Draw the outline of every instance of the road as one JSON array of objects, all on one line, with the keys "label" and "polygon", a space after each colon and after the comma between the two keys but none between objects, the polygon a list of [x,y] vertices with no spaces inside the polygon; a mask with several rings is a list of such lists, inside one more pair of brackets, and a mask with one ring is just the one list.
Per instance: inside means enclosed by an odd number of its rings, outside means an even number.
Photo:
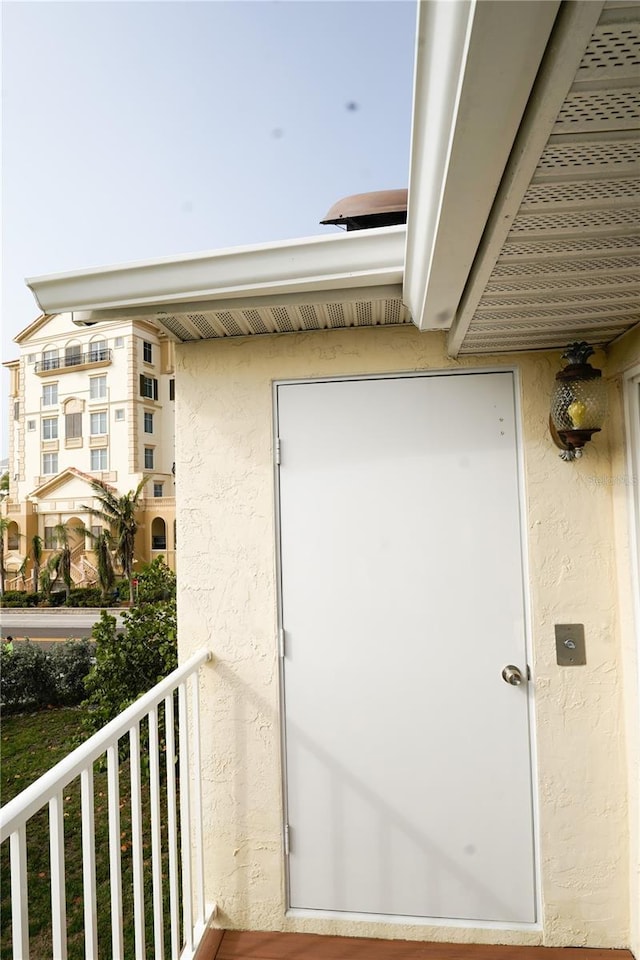
[{"label": "road", "polygon": [[[76,610],[48,612],[44,610],[36,611],[26,608],[0,609],[0,629],[3,638],[11,636],[17,641],[25,638],[36,639],[59,640],[89,637],[94,623],[100,618],[100,610]],[[122,628],[122,616],[120,612],[116,613],[117,627]]]}]

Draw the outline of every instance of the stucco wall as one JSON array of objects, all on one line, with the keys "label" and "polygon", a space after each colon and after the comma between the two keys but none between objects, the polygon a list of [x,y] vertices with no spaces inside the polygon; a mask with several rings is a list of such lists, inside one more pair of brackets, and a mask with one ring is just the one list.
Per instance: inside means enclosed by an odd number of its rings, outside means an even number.
[{"label": "stucco wall", "polygon": [[[422,335],[412,328],[333,331],[180,345],[177,350],[177,427],[179,630],[182,657],[207,644],[217,659],[205,668],[203,704],[205,837],[207,895],[219,904],[221,925],[440,940],[622,946],[629,940],[627,782],[623,705],[620,695],[620,631],[608,436],[599,435],[578,464],[561,463],[547,433],[548,400],[559,354],[449,361],[440,334]],[[272,431],[272,381],[278,379],[464,367],[496,367],[517,366],[521,379],[531,607],[539,783],[542,931],[502,932],[451,926],[413,926],[285,917],[282,836]],[[555,664],[553,624],[557,622],[585,623],[588,665],[562,669]]]},{"label": "stucco wall", "polygon": [[610,382],[609,396],[610,404],[609,426],[612,458],[610,484],[613,503],[615,547],[618,576],[618,600],[620,609],[622,684],[627,736],[629,807],[630,925],[630,946],[636,957],[640,957],[640,705],[639,700],[640,656],[640,565],[637,559],[634,567],[632,553],[639,545],[632,542],[630,516],[635,510],[639,516],[635,520],[640,531],[640,451],[632,449],[625,434],[625,391],[633,386],[625,377],[630,373],[637,375],[640,364],[640,327],[636,327],[610,347],[605,372]]}]

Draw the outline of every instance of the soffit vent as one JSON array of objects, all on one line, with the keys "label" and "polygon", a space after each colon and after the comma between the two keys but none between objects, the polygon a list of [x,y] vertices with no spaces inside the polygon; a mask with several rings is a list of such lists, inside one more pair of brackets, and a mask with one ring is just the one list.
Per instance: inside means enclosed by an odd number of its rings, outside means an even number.
[{"label": "soffit vent", "polygon": [[601,80],[635,78],[640,67],[640,33],[637,23],[621,23],[619,24],[605,24],[597,27],[581,62],[576,77],[576,81]]},{"label": "soffit vent", "polygon": [[512,293],[517,295],[535,292],[552,297],[555,303],[558,294],[567,293],[573,285],[580,290],[593,287],[596,292],[611,289],[622,290],[628,288],[636,291],[640,278],[640,274],[636,271],[627,273],[608,271],[601,275],[595,270],[587,274],[571,273],[565,270],[560,278],[546,273],[542,279],[538,276],[531,275],[525,270],[512,280],[506,278],[493,280],[491,290],[485,295],[493,301],[498,297]]},{"label": "soffit vent", "polygon": [[640,120],[640,92],[636,86],[614,91],[604,93],[597,92],[573,93],[566,99],[556,124],[556,132],[561,133],[583,132],[587,130],[594,132],[607,132],[613,130],[636,129]]},{"label": "soffit vent", "polygon": [[640,144],[635,136],[620,136],[603,140],[592,139],[579,142],[570,140],[564,141],[553,139],[546,148],[540,159],[535,177],[536,181],[563,175],[568,171],[575,174],[610,175],[612,168],[619,173],[627,175],[637,174],[637,165],[640,160]]},{"label": "soffit vent", "polygon": [[517,260],[519,258],[542,258],[549,258],[552,262],[560,263],[562,257],[577,257],[600,252],[604,253],[612,250],[640,252],[640,235],[634,234],[613,236],[568,238],[561,240],[548,239],[535,241],[517,241],[509,239],[503,248],[498,264]]},{"label": "soffit vent", "polygon": [[585,339],[594,344],[605,344],[640,321],[640,4],[606,4],[581,61],[552,131],[462,343],[460,354],[562,347],[572,340]]},{"label": "soffit vent", "polygon": [[158,314],[155,320],[176,338],[183,342],[201,339],[213,339],[351,327],[368,327],[406,324],[410,322],[409,313],[399,297],[374,300],[339,301],[327,303],[264,306],[248,309],[202,311],[198,313],[188,312],[181,314]]},{"label": "soffit vent", "polygon": [[[537,278],[558,275],[572,276],[585,274],[590,276],[601,273],[608,274],[613,277],[618,271],[637,270],[640,262],[637,256],[607,257],[570,261],[548,262],[500,262],[496,265],[492,282],[492,288],[501,288],[500,279],[512,277],[517,278],[523,283],[527,283],[524,278],[532,277]],[[636,283],[639,275],[635,274]]]},{"label": "soffit vent", "polygon": [[619,178],[621,179],[592,180],[558,183],[534,183],[528,189],[521,206],[522,211],[528,211],[532,209],[545,209],[552,204],[555,209],[559,203],[564,208],[596,204],[609,207],[616,205],[618,201],[623,204],[629,202],[640,207],[640,198],[638,194],[638,183],[636,178]]}]

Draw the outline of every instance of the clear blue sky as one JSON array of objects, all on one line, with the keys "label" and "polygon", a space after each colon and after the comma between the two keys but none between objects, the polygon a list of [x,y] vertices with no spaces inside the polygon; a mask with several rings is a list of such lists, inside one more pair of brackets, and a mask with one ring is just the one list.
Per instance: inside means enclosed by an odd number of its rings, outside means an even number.
[{"label": "clear blue sky", "polygon": [[[407,185],[416,10],[412,0],[242,0],[219,2],[54,2],[4,2],[2,6],[3,77],[2,182],[3,227],[2,360],[18,355],[11,338],[37,316],[37,307],[24,283],[24,277],[131,260],[330,232],[317,223],[335,200],[352,193]],[[6,412],[7,381],[3,381],[3,407]]]}]

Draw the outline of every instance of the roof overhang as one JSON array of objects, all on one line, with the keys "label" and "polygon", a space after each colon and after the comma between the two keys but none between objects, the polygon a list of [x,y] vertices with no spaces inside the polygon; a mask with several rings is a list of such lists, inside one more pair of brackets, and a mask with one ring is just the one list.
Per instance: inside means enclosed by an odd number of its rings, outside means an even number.
[{"label": "roof overhang", "polygon": [[170,313],[183,310],[228,309],[249,299],[254,303],[281,303],[293,296],[308,300],[360,296],[365,290],[375,296],[377,288],[382,288],[384,297],[391,292],[401,296],[407,231],[403,225],[386,228],[226,249],[29,279],[27,283],[40,306],[49,313],[67,311],[76,314],[86,312],[96,315],[109,310],[110,316],[151,315],[160,310]]},{"label": "roof overhang", "polygon": [[419,5],[407,233],[408,237],[404,297],[416,324],[421,330],[450,328],[507,162],[560,6],[559,2],[478,2],[434,0]]},{"label": "roof overhang", "polygon": [[[640,251],[639,207],[638,66],[640,7],[622,0],[518,0],[420,0],[419,9],[407,225],[231,249],[38,278],[27,281],[43,311],[71,311],[79,324],[133,315],[150,318],[177,341],[325,328],[413,322],[422,330],[449,329],[449,353],[497,352],[555,347],[579,337],[606,344],[638,321],[638,271],[632,260]],[[614,264],[616,250],[623,250],[624,266]]]}]

